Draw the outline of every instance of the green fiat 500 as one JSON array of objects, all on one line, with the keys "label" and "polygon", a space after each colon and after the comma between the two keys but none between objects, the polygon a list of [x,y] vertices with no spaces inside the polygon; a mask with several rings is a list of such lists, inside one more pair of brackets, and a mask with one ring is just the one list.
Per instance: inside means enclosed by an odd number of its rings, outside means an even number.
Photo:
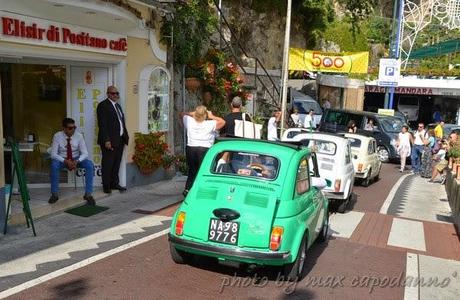
[{"label": "green fiat 500", "polygon": [[320,191],[327,183],[319,177],[315,154],[307,148],[285,143],[243,139],[221,139],[207,152],[192,188],[174,216],[169,237],[171,256],[176,263],[185,263],[194,255],[200,255],[214,257],[224,263],[242,263],[260,265],[281,266],[286,279],[295,280],[301,275],[308,249],[316,239],[323,241],[327,240],[328,222],[328,201]]}]

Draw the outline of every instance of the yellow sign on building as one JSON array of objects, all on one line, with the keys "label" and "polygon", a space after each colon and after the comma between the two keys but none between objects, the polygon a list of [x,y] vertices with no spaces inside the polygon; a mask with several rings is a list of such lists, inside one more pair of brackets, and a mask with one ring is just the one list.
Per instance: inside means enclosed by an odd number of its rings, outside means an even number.
[{"label": "yellow sign on building", "polygon": [[331,53],[308,50],[297,48],[290,48],[289,55],[289,71],[318,71],[323,72],[346,73],[367,73],[368,68],[369,54],[368,52],[359,52],[351,53],[353,52]]}]

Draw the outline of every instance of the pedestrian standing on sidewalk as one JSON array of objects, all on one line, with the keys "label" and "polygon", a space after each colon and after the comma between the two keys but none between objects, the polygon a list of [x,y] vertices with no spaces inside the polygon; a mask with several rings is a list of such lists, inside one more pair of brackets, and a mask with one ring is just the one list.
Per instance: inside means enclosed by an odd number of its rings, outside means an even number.
[{"label": "pedestrian standing on sidewalk", "polygon": [[278,139],[278,127],[277,125],[280,121],[281,115],[281,111],[275,111],[270,119],[269,119],[267,127],[267,140],[272,141],[277,141]]},{"label": "pedestrian standing on sidewalk", "polygon": [[[225,126],[220,130],[220,136],[228,136],[230,137],[235,136],[235,120],[243,120],[242,115],[244,114],[241,112],[242,100],[239,96],[237,96],[232,99],[231,106],[231,113],[230,113],[224,117],[225,122]],[[251,119],[247,113],[245,116],[245,120],[247,121],[251,121]]]},{"label": "pedestrian standing on sidewalk", "polygon": [[101,166],[102,176],[103,192],[109,194],[113,190],[118,190],[123,193],[127,189],[119,184],[119,170],[125,144],[128,146],[129,138],[125,123],[125,117],[121,107],[118,102],[120,98],[119,92],[115,86],[109,86],[107,89],[107,98],[98,104],[97,109],[97,117],[99,130],[98,135],[98,143],[101,149],[102,155],[102,161]]},{"label": "pedestrian standing on sidewalk", "polygon": [[71,171],[81,168],[85,169],[85,194],[83,197],[89,205],[95,205],[95,201],[92,195],[93,189],[94,166],[92,161],[88,159],[88,153],[84,138],[82,134],[76,131],[75,121],[70,118],[64,118],[62,122],[63,130],[58,132],[53,136],[53,140],[51,148],[51,170],[50,174],[51,180],[51,196],[48,202],[52,204],[58,201],[59,173],[61,169],[66,168]]},{"label": "pedestrian standing on sidewalk", "polygon": [[421,177],[426,178],[431,178],[432,172],[432,150],[436,142],[436,140],[434,136],[434,130],[429,130],[428,133],[428,138],[424,140],[425,145],[423,149],[422,157],[421,161]]},{"label": "pedestrian standing on sidewalk", "polygon": [[400,172],[404,172],[405,168],[406,162],[407,157],[409,157],[411,153],[412,135],[408,132],[408,128],[409,129],[407,125],[403,125],[401,131],[398,136],[397,147],[398,154],[400,155]]},{"label": "pedestrian standing on sidewalk", "polygon": [[435,138],[439,140],[443,139],[444,133],[444,126],[445,124],[443,120],[441,120],[437,125],[434,130],[434,134]]},{"label": "pedestrian standing on sidewalk", "polygon": [[414,135],[414,143],[412,148],[411,157],[412,174],[417,174],[421,172],[421,159],[425,144],[425,140],[427,139],[427,134],[425,129],[424,128],[424,123],[419,123],[418,126],[417,130]]},{"label": "pedestrian standing on sidewalk", "polygon": [[196,176],[205,155],[207,151],[214,143],[217,129],[218,131],[225,126],[225,120],[219,117],[213,115],[212,111],[207,111],[205,106],[200,105],[196,107],[195,111],[191,112],[182,112],[180,115],[187,133],[186,158],[188,169],[188,176],[183,194],[185,197],[192,187]]}]

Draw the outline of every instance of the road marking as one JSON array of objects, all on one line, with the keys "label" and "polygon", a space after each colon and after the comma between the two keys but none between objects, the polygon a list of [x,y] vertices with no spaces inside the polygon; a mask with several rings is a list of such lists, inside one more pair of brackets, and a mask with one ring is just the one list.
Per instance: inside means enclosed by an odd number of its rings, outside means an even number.
[{"label": "road marking", "polygon": [[25,273],[37,271],[37,265],[62,260],[71,259],[70,253],[86,250],[97,249],[101,243],[110,241],[123,240],[122,235],[141,232],[145,232],[144,228],[162,225],[162,221],[169,220],[169,217],[149,215],[148,216],[133,220],[120,225],[97,232],[93,234],[42,250],[20,258],[9,261],[0,265],[0,278]]},{"label": "road marking", "polygon": [[391,229],[388,240],[387,245],[418,250],[421,251],[426,251],[424,231],[423,224],[422,222],[403,219],[397,218],[393,218]]},{"label": "road marking", "polygon": [[[419,277],[419,268],[418,255],[413,253],[407,253],[406,258],[406,275],[405,279],[411,278],[416,281]],[[418,284],[412,284],[412,280],[410,284],[405,284],[404,295],[404,300],[418,300],[419,298],[419,288]]]},{"label": "road marking", "polygon": [[420,281],[419,290],[419,296],[421,300],[428,299],[460,299],[460,282],[459,278],[460,274],[460,261],[445,259],[423,255],[418,255],[419,269],[419,277]]},{"label": "road marking", "polygon": [[390,205],[393,200],[396,193],[400,185],[402,184],[403,180],[409,176],[410,176],[410,174],[406,174],[401,177],[400,178],[393,187],[387,197],[380,210],[380,213],[383,214],[387,214],[388,209]]},{"label": "road marking", "polygon": [[112,255],[116,254],[123,251],[154,239],[164,235],[169,232],[169,228],[154,234],[144,237],[140,239],[123,245],[105,252],[99,254],[69,266],[34,279],[4,291],[0,292],[0,299],[8,297],[17,293],[45,282],[70,272],[83,267]]},{"label": "road marking", "polygon": [[330,224],[329,231],[333,237],[337,237],[346,238],[350,238],[352,234],[360,222],[364,215],[364,213],[360,212],[353,211],[349,211],[349,212],[342,214],[337,213],[330,216]]}]

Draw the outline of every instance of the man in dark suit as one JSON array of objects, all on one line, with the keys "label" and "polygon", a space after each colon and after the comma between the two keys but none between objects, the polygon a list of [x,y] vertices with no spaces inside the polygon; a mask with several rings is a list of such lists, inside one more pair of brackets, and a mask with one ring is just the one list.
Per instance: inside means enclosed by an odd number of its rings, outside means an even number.
[{"label": "man in dark suit", "polygon": [[124,146],[128,144],[129,138],[125,123],[125,118],[121,107],[118,102],[120,97],[117,89],[114,85],[107,88],[107,98],[98,104],[97,109],[97,116],[99,129],[98,138],[98,144],[100,145],[102,152],[102,180],[104,193],[111,193],[111,190],[116,189],[122,192],[126,191],[125,187],[120,186],[118,174],[123,152]]}]

